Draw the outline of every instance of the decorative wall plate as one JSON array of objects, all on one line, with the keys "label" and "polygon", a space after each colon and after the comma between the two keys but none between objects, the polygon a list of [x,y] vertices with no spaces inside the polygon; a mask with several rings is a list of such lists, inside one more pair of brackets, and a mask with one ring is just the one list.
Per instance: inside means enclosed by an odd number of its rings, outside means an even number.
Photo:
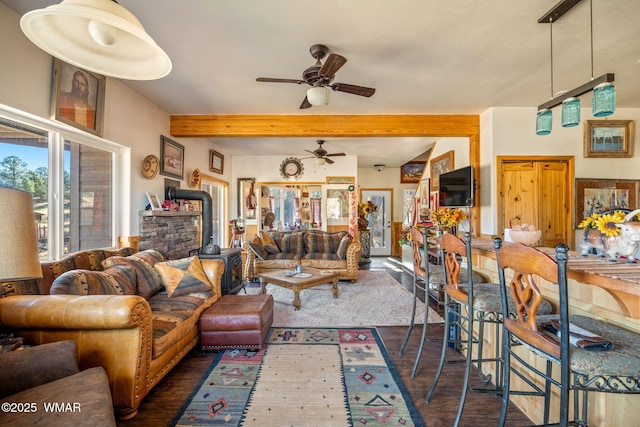
[{"label": "decorative wall plate", "polygon": [[149,155],[144,158],[142,163],[141,170],[143,177],[150,179],[154,178],[158,174],[159,168],[159,158],[154,155]]},{"label": "decorative wall plate", "polygon": [[300,159],[293,157],[289,157],[282,162],[280,166],[280,172],[282,177],[288,180],[292,179],[296,179],[300,177],[303,173],[304,167]]}]

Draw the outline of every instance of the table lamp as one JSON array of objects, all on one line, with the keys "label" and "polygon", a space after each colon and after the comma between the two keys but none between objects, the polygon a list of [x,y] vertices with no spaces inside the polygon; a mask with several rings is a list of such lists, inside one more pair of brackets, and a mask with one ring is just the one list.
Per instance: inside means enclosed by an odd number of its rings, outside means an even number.
[{"label": "table lamp", "polygon": [[0,280],[8,281],[29,279],[42,277],[42,271],[39,258],[33,204],[31,194],[20,190],[1,187],[0,192],[0,198],[3,202],[3,208],[0,214]]}]

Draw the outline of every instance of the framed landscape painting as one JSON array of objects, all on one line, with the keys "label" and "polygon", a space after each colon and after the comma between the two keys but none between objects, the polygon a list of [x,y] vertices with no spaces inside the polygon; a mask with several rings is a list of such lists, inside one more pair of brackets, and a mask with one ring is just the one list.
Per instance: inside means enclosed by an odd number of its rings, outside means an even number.
[{"label": "framed landscape painting", "polygon": [[423,174],[425,163],[417,161],[415,162],[409,162],[401,166],[401,183],[419,183]]},{"label": "framed landscape painting", "polygon": [[633,157],[634,129],[634,122],[631,120],[589,120],[585,122],[584,131],[584,158],[626,158]]},{"label": "framed landscape painting", "polygon": [[182,180],[184,175],[184,146],[164,136],[161,136],[161,158],[160,173],[163,175],[168,176]]}]

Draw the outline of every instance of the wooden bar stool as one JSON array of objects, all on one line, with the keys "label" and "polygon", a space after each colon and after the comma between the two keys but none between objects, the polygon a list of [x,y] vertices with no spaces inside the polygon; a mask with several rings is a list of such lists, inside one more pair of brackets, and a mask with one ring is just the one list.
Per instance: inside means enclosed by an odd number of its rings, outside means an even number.
[{"label": "wooden bar stool", "polygon": [[[462,344],[466,349],[465,370],[461,394],[454,426],[459,425],[468,391],[497,393],[502,390],[503,373],[501,347],[497,344],[495,354],[486,358],[483,352],[484,330],[485,324],[493,324],[496,331],[496,337],[500,336],[502,321],[502,305],[499,285],[494,283],[474,283],[473,274],[468,274],[464,283],[460,274],[462,269],[461,260],[465,256],[467,272],[473,272],[471,252],[471,234],[466,232],[464,241],[456,236],[449,233],[443,234],[440,239],[440,249],[442,253],[445,276],[444,292],[445,304],[445,327],[440,360],[434,380],[427,394],[426,401],[430,401],[434,393],[443,369],[448,345],[453,344],[456,349]],[[484,389],[469,389],[470,370],[476,362],[481,380],[487,384],[492,380],[491,375],[484,375],[482,371],[482,363],[494,363],[496,376],[493,387]],[[449,330],[452,324],[467,336],[461,339],[461,334],[452,337]],[[540,306],[547,313],[551,312],[551,305],[546,302]],[[475,337],[474,328],[477,321],[479,337]],[[477,358],[472,357],[474,344],[477,349]]]},{"label": "wooden bar stool", "polygon": [[424,228],[422,232],[415,228],[411,228],[409,232],[412,244],[413,252],[413,302],[411,320],[403,343],[400,350],[400,354],[403,354],[413,329],[415,323],[415,319],[417,304],[419,300],[418,291],[424,292],[424,304],[425,314],[420,343],[412,371],[412,378],[415,377],[416,370],[421,356],[426,338],[427,324],[429,305],[429,297],[428,292],[430,279],[429,277],[428,258],[426,250],[427,232]]},{"label": "wooden bar stool", "polygon": [[[499,238],[494,241],[497,257],[504,322],[503,345],[504,372],[503,399],[499,426],[505,426],[510,393],[511,373],[516,374],[531,386],[533,391],[529,394],[545,397],[543,423],[548,425],[551,390],[552,386],[559,387],[560,401],[558,426],[574,425],[587,426],[587,393],[591,391],[615,393],[640,393],[640,335],[593,318],[569,314],[567,280],[568,246],[561,244],[556,246],[556,260],[538,250],[516,243],[503,243]],[[542,315],[536,310],[541,304],[546,288],[539,286],[540,279],[558,285],[559,315]],[[546,368],[544,372],[514,352],[513,347],[518,344],[525,344],[525,348],[546,361]],[[544,380],[544,386],[531,382],[532,375],[522,375],[522,369],[527,369]],[[574,391],[573,419],[569,420],[570,390]],[[560,367],[559,379],[552,376],[553,366]],[[513,369],[511,359],[519,361],[518,372]],[[509,283],[506,279],[506,270],[514,276]],[[509,294],[515,303],[510,305],[506,302]]]}]

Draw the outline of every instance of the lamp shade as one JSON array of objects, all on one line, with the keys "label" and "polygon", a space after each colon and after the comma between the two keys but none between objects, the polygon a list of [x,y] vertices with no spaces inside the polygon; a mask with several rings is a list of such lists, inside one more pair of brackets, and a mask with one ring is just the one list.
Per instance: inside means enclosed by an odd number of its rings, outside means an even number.
[{"label": "lamp shade", "polygon": [[326,162],[325,158],[320,157],[315,159],[315,164],[318,165],[324,165]]},{"label": "lamp shade", "polygon": [[320,106],[329,104],[330,94],[330,89],[327,87],[313,87],[307,90],[307,99],[311,105],[316,106]]},{"label": "lamp shade", "polygon": [[615,111],[616,97],[614,85],[608,82],[597,85],[593,90],[592,112],[595,117],[602,117],[612,115]]},{"label": "lamp shade", "polygon": [[552,126],[552,111],[549,109],[542,109],[537,112],[536,129],[536,135],[546,135],[550,134]]},{"label": "lamp shade", "polygon": [[579,98],[572,97],[567,99],[562,102],[562,127],[573,127],[578,125],[580,121],[580,116],[581,108]]},{"label": "lamp shade", "polygon": [[53,56],[72,65],[97,73],[117,78],[135,80],[152,80],[167,76],[173,67],[168,56],[146,32],[137,18],[126,9],[112,0],[64,0],[59,4],[28,12],[22,18],[20,23],[23,33],[37,46]]},{"label": "lamp shade", "polygon": [[0,216],[0,280],[18,280],[42,277],[42,270],[40,264],[36,234],[36,228],[32,198],[29,193],[19,190],[8,188],[0,188],[0,199],[3,203],[3,210]]}]

